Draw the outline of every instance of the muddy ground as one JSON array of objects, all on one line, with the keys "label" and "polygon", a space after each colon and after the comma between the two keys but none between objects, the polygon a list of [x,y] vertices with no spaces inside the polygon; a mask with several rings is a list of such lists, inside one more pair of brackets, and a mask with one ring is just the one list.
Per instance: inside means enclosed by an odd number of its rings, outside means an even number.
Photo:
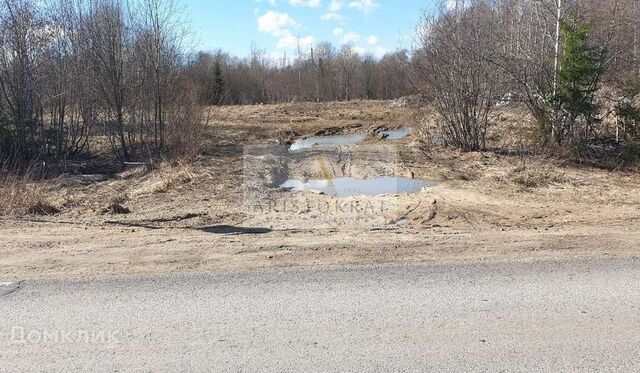
[{"label": "muddy ground", "polygon": [[[67,174],[38,186],[47,202],[61,211],[51,216],[22,214],[0,217],[0,281],[40,278],[78,278],[141,274],[399,262],[453,262],[487,260],[560,260],[569,258],[632,257],[640,255],[640,175],[636,171],[604,170],[546,158],[512,155],[508,152],[463,153],[437,148],[427,150],[416,134],[394,141],[371,138],[356,146],[319,146],[307,151],[291,152],[286,148],[289,141],[317,134],[373,133],[377,128],[417,127],[431,116],[417,109],[392,107],[391,102],[362,101],[347,103],[268,105],[214,108],[203,138],[203,153],[194,161],[163,162],[151,170],[140,165],[114,174]],[[420,193],[341,198],[310,192],[292,192],[276,188],[287,179],[319,179],[328,176],[366,178],[381,176],[403,176],[429,182]],[[517,110],[506,108],[497,118],[500,130],[522,127],[528,119]],[[513,146],[496,132],[489,135],[504,150]]]}]

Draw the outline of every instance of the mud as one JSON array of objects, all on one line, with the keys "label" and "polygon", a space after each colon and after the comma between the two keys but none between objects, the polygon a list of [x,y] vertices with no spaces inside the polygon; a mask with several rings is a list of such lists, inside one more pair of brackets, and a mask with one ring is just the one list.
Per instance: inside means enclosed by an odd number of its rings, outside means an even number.
[{"label": "mud", "polygon": [[[398,140],[411,135],[413,129],[409,127],[393,130],[377,129],[370,133],[359,133],[343,135],[326,135],[327,131],[321,132],[321,135],[295,140],[290,147],[290,151],[299,151],[323,145],[354,145],[362,142],[369,138],[376,138],[388,140]],[[335,130],[331,132],[341,132]]]}]

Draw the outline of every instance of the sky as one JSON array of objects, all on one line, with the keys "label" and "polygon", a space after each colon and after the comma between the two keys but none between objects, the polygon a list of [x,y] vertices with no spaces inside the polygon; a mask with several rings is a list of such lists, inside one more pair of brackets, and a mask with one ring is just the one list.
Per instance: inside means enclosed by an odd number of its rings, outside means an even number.
[{"label": "sky", "polygon": [[329,41],[338,46],[349,43],[353,45],[359,53],[370,53],[378,57],[395,50],[411,47],[415,28],[419,21],[421,11],[433,7],[434,0],[183,0],[186,6],[186,15],[191,19],[197,50],[213,51],[219,48],[230,54],[243,57],[248,55],[252,44],[274,58],[281,58],[285,52],[291,57],[299,45],[306,49],[321,41]]}]

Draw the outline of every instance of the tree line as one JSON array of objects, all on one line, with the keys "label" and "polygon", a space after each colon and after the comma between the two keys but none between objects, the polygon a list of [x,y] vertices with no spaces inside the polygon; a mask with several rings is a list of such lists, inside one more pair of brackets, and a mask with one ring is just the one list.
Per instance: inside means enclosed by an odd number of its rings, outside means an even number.
[{"label": "tree line", "polygon": [[268,57],[265,52],[253,47],[249,57],[243,58],[235,57],[221,51],[213,53],[201,52],[194,58],[193,70],[207,85],[203,94],[204,101],[209,104],[232,104],[230,105],[308,101],[320,102],[359,99],[390,99],[414,93],[414,87],[408,75],[410,54],[407,50],[387,54],[379,58],[367,53],[360,53],[351,45],[344,45],[339,48],[328,42],[322,42],[306,50],[300,49],[291,59],[284,53],[282,58],[275,59]]},{"label": "tree line", "polygon": [[603,148],[593,143],[615,137],[623,154],[638,156],[638,125],[640,121],[640,60],[638,23],[640,2],[636,0],[461,0],[444,4],[436,14],[426,14],[419,29],[419,42],[411,61],[416,80],[423,91],[429,95],[442,120],[438,130],[446,143],[464,150],[480,150],[486,148],[485,138],[497,103],[504,99],[525,104],[536,123],[535,138],[546,148],[568,149],[579,155]]},{"label": "tree line", "polygon": [[39,157],[67,158],[86,152],[90,145],[106,150],[121,160],[152,156],[162,152],[182,149],[197,136],[196,130],[201,124],[202,120],[194,83],[188,74],[185,44],[188,36],[177,3],[171,0],[1,0],[0,14],[0,159],[33,159]]}]

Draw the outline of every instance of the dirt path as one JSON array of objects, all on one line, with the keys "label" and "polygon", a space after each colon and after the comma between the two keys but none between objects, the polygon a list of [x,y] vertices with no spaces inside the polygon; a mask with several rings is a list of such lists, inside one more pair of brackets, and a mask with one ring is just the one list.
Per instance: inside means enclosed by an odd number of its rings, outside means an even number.
[{"label": "dirt path", "polygon": [[487,260],[527,261],[532,260],[555,260],[572,258],[637,257],[640,234],[637,226],[581,227],[570,228],[463,230],[441,227],[420,230],[400,229],[381,231],[337,230],[290,231],[247,227],[211,226],[194,229],[155,229],[112,226],[81,226],[62,224],[22,224],[5,226],[2,230],[0,267],[3,282],[35,278],[86,278],[116,275],[172,273],[177,272],[202,272],[245,269],[356,264],[424,262],[432,263]]}]

